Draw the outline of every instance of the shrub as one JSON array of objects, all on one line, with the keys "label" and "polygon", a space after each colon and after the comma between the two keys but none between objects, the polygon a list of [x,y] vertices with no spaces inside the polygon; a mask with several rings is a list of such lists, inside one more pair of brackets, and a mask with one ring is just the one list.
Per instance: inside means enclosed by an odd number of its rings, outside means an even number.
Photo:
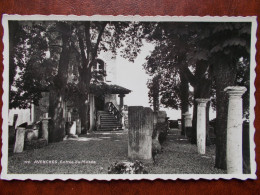
[{"label": "shrub", "polygon": [[145,167],[141,161],[136,160],[135,162],[130,162],[126,161],[122,162],[116,162],[109,167],[108,170],[108,174],[145,174],[149,173],[145,170]]}]

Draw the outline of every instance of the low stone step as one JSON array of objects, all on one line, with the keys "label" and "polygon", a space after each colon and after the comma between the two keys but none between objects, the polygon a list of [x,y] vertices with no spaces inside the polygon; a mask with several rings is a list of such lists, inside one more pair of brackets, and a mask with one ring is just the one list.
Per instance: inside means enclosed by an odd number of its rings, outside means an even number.
[{"label": "low stone step", "polygon": [[101,115],[100,118],[115,118],[115,116],[113,115]]},{"label": "low stone step", "polygon": [[107,113],[103,113],[105,114],[100,114],[100,116],[113,116],[113,114]]},{"label": "low stone step", "polygon": [[121,131],[124,129],[120,128],[100,128],[99,131]]},{"label": "low stone step", "polygon": [[104,120],[118,120],[114,117],[102,117],[99,119]]},{"label": "low stone step", "polygon": [[101,126],[121,126],[121,124],[117,123],[100,123]]},{"label": "low stone step", "polygon": [[117,119],[113,118],[113,119],[104,118],[99,120],[104,121],[113,121],[118,122]]},{"label": "low stone step", "polygon": [[117,123],[101,123],[101,126],[123,126],[121,124]]},{"label": "low stone step", "polygon": [[116,120],[101,120],[101,122],[107,123],[105,122],[112,123],[120,123]]},{"label": "low stone step", "polygon": [[101,128],[122,128],[122,126],[114,126],[110,125],[112,126],[106,125],[101,125]]}]

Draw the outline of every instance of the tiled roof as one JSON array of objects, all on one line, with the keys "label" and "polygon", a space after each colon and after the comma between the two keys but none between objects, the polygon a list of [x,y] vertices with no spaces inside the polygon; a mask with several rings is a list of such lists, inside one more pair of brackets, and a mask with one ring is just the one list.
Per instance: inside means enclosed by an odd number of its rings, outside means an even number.
[{"label": "tiled roof", "polygon": [[128,94],[132,91],[128,89],[121,86],[117,85],[110,84],[110,85],[106,83],[102,83],[94,84],[94,83],[90,85],[90,92],[96,94],[96,93],[111,94]]}]

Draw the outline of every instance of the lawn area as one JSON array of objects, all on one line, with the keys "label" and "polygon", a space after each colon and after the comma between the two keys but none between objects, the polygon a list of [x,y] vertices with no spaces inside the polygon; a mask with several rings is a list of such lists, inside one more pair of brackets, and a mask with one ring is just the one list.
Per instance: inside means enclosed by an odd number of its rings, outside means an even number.
[{"label": "lawn area", "polygon": [[[96,132],[92,134],[81,136],[76,140],[67,140],[56,143],[52,143],[43,148],[32,150],[27,150],[19,154],[12,154],[9,156],[8,167],[8,173],[27,174],[107,174],[108,168],[110,165],[117,161],[127,161],[127,131],[113,131],[111,132]],[[226,172],[214,168],[214,159],[215,147],[213,146],[207,147],[206,155],[198,155],[196,145],[191,145],[184,137],[179,135],[179,131],[171,130],[163,146],[163,152],[157,155],[155,164],[146,164],[149,173],[154,174],[183,174],[187,173],[204,174],[213,174],[224,173]]]}]

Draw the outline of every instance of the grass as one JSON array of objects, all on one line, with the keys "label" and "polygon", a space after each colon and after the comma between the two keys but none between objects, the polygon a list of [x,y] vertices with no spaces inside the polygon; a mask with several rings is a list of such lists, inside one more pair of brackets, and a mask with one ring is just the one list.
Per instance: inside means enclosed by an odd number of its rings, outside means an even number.
[{"label": "grass", "polygon": [[[32,150],[27,150],[19,154],[10,154],[8,164],[8,173],[25,174],[107,174],[109,166],[115,162],[124,161],[128,160],[127,156],[128,148],[127,131],[113,131],[111,132],[102,132],[94,133],[86,136],[80,136],[78,140],[67,140],[56,143],[51,143],[47,146],[43,148]],[[214,158],[215,147],[213,146],[207,147],[206,155],[198,155],[196,145],[192,145],[183,137],[177,134],[180,132],[171,130],[163,146],[163,152],[157,155],[155,164],[146,164],[149,173],[154,174],[220,174],[226,172],[214,168]]]}]

